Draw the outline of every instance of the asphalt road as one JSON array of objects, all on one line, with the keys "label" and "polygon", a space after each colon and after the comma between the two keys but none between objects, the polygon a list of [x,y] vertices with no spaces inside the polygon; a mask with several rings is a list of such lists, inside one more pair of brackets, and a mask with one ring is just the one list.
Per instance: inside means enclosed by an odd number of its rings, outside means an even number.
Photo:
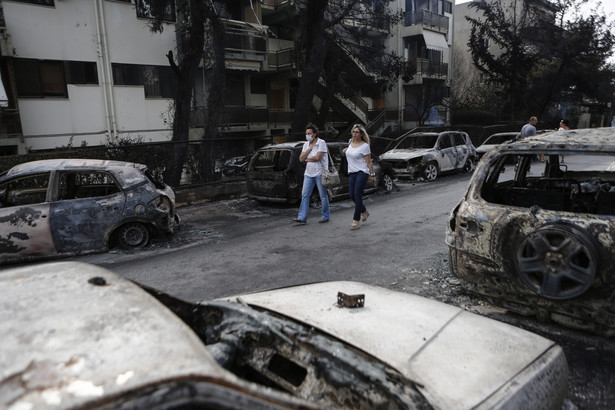
[{"label": "asphalt road", "polygon": [[181,208],[182,230],[170,241],[157,243],[143,250],[128,253],[116,250],[106,254],[86,256],[72,259],[101,265],[125,277],[185,299],[196,301],[273,288],[326,280],[354,280],[421,295],[459,306],[540,334],[558,342],[566,352],[570,370],[568,399],[565,404],[565,409],[615,409],[615,341],[523,317],[493,307],[476,296],[466,294],[448,270],[448,257],[444,236],[448,214],[463,194],[469,181],[469,175],[460,174],[443,177],[432,183],[400,183],[400,190],[387,195],[380,193],[369,196],[365,201],[370,213],[368,221],[357,231],[349,231],[352,214],[352,204],[349,200],[332,203],[331,222],[319,225],[319,210],[311,209],[307,225],[302,226],[291,223],[299,207],[263,205],[245,198]]}]

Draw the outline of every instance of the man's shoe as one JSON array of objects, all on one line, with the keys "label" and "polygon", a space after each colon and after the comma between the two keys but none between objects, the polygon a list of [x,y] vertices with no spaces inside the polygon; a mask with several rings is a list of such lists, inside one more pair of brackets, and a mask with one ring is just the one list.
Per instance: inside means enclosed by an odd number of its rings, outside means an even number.
[{"label": "man's shoe", "polygon": [[325,223],[329,222],[329,219],[323,219],[325,218],[321,219],[320,218],[319,223]]},{"label": "man's shoe", "polygon": [[298,218],[296,218],[292,220],[294,221],[294,222],[298,224],[305,225],[306,223],[307,222]]}]

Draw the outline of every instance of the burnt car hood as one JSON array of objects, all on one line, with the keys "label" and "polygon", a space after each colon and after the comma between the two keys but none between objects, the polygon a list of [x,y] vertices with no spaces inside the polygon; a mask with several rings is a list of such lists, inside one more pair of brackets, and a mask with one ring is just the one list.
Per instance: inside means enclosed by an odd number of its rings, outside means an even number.
[{"label": "burnt car hood", "polygon": [[394,149],[386,152],[380,156],[380,160],[385,161],[390,159],[401,160],[407,160],[424,156],[428,153],[434,151],[434,149],[424,148],[418,149]]},{"label": "burnt car hood", "polygon": [[[419,389],[435,408],[489,408],[496,407],[510,385],[526,381],[520,374],[533,366],[535,361],[544,362],[546,356],[560,364],[553,367],[562,372],[557,382],[566,385],[567,367],[562,350],[553,341],[509,325],[468,312],[462,309],[415,295],[402,293],[354,282],[327,282],[239,296],[239,300],[243,303],[275,312],[320,329],[382,360],[419,385]],[[337,306],[337,292],[353,295],[365,294],[364,308],[341,308]],[[229,302],[235,298],[226,298]]]},{"label": "burnt car hood", "polygon": [[[257,395],[256,387],[243,381],[219,366],[194,332],[173,313],[137,285],[97,266],[72,262],[59,262],[13,269],[0,272],[0,335],[0,409],[11,408],[35,409],[52,408],[60,409],[89,407],[93,403],[104,404],[105,400],[162,383],[188,379],[205,380],[212,385],[228,387],[233,386],[249,395]],[[260,391],[260,395],[276,397],[276,393]],[[292,403],[294,398],[284,398]]]}]

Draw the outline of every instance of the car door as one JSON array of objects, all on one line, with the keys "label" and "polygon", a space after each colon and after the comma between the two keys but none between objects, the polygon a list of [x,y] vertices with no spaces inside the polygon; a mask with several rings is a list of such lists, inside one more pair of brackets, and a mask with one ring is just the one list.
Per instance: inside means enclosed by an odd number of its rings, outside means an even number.
[{"label": "car door", "polygon": [[80,170],[76,171],[62,171],[56,175],[54,199],[51,204],[51,230],[58,253],[78,253],[84,251],[94,251],[106,249],[108,236],[112,229],[119,225],[123,214],[126,200],[124,192],[109,172],[97,170]]},{"label": "car door", "polygon": [[440,171],[448,171],[454,169],[456,165],[457,161],[457,153],[453,143],[452,137],[451,133],[442,133],[439,137],[436,144],[436,148],[438,151],[438,160]]},{"label": "car door", "polygon": [[14,178],[1,184],[0,185],[0,262],[14,261],[32,256],[43,256],[54,255],[56,251],[52,237],[49,223],[50,205],[48,201],[50,172],[43,173]]},{"label": "car door", "polygon": [[455,146],[457,160],[455,165],[455,169],[461,169],[464,165],[470,154],[470,150],[467,143],[465,136],[461,133],[453,133],[453,139]]}]

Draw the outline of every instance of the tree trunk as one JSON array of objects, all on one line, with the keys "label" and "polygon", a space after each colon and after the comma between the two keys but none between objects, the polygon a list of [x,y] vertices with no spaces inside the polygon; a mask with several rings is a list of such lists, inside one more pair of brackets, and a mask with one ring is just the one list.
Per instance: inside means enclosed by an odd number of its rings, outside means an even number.
[{"label": "tree trunk", "polygon": [[310,116],[313,98],[325,61],[328,49],[327,41],[325,36],[324,19],[324,14],[328,4],[328,0],[313,0],[308,3],[307,17],[305,23],[306,30],[304,30],[308,47],[305,66],[303,68],[293,114],[291,129],[292,134],[301,134],[310,120]]}]

